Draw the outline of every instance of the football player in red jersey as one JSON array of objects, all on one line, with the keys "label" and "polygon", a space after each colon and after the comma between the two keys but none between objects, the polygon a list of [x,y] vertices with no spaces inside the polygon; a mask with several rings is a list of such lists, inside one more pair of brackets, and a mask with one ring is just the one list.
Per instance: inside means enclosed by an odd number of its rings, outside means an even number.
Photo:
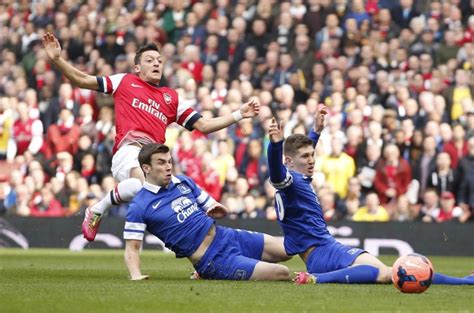
[{"label": "football player in red jersey", "polygon": [[163,60],[158,47],[154,44],[149,44],[138,49],[134,61],[133,73],[117,74],[105,77],[97,77],[83,72],[70,65],[61,55],[61,47],[59,42],[53,34],[47,32],[42,39],[45,50],[52,63],[75,85],[81,88],[94,90],[110,94],[114,97],[116,121],[116,133],[112,166],[112,174],[119,184],[95,205],[86,209],[82,230],[85,238],[90,241],[94,241],[102,217],[111,206],[129,202],[142,186],[144,176],[139,166],[138,159],[138,154],[142,146],[150,142],[164,143],[167,126],[175,122],[189,130],[197,130],[206,134],[222,129],[244,118],[251,118],[259,114],[259,103],[253,99],[243,104],[240,109],[227,116],[212,118],[204,118],[192,108],[180,102],[176,91],[170,88],[158,86],[161,80],[163,68]]}]

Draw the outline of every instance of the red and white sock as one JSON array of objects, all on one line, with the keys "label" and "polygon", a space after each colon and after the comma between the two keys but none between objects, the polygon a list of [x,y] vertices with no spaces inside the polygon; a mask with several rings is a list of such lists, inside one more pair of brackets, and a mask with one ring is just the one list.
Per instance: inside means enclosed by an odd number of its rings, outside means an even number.
[{"label": "red and white sock", "polygon": [[104,197],[104,198],[90,209],[94,212],[103,215],[113,206],[119,205],[121,204],[130,202],[136,194],[142,187],[142,183],[139,179],[135,178],[130,178],[121,182]]}]

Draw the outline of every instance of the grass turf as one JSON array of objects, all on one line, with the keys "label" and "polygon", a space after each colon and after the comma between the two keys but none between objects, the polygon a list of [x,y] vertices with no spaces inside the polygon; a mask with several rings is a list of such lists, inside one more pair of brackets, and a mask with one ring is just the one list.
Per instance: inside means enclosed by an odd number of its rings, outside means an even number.
[{"label": "grass turf", "polygon": [[[334,284],[297,286],[287,282],[242,282],[220,281],[193,281],[188,278],[193,269],[187,259],[175,259],[172,254],[146,251],[142,255],[142,271],[152,276],[149,281],[129,282],[123,260],[123,251],[101,250],[88,250],[81,252],[71,252],[66,250],[44,249],[26,250],[0,249],[0,313],[27,312],[115,312],[311,312],[385,312],[392,311],[411,312],[430,311],[445,312],[474,312],[474,286],[432,286],[423,294],[402,294],[391,285],[340,285]],[[474,269],[474,257],[430,257],[437,271],[456,276],[465,276]],[[286,262],[292,271],[304,271],[304,265],[298,258]],[[395,256],[386,256],[381,259],[389,265],[395,260]]]}]

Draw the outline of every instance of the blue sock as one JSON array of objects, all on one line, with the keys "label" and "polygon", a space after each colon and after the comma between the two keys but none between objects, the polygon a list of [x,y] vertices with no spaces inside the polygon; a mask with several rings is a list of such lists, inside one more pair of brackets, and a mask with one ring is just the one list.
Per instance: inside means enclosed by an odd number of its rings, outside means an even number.
[{"label": "blue sock", "polygon": [[359,265],[350,267],[343,269],[325,273],[311,273],[317,278],[316,282],[317,284],[322,283],[344,283],[348,284],[367,283],[375,283],[377,279],[379,273],[379,269],[375,267],[367,265]]},{"label": "blue sock", "polygon": [[474,285],[474,276],[472,275],[462,278],[454,277],[438,273],[434,273],[433,279],[432,280],[432,284],[454,285]]}]

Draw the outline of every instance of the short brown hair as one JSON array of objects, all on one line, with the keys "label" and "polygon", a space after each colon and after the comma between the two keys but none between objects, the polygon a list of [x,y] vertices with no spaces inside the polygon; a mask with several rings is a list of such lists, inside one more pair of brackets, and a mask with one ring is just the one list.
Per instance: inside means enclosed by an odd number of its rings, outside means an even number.
[{"label": "short brown hair", "polygon": [[286,155],[293,156],[296,154],[297,150],[303,147],[305,147],[309,145],[312,146],[313,144],[312,140],[306,136],[301,134],[294,134],[292,135],[291,135],[285,140],[283,148],[285,156]]},{"label": "short brown hair", "polygon": [[160,51],[157,45],[153,43],[148,44],[143,46],[140,46],[134,58],[134,64],[137,65],[140,63],[140,60],[143,53],[147,51],[156,51],[160,53]]},{"label": "short brown hair", "polygon": [[145,164],[151,165],[151,159],[152,155],[159,153],[166,153],[170,152],[170,151],[169,147],[163,144],[154,143],[150,143],[143,146],[140,151],[138,156],[138,160],[141,168],[142,167],[144,163]]}]

